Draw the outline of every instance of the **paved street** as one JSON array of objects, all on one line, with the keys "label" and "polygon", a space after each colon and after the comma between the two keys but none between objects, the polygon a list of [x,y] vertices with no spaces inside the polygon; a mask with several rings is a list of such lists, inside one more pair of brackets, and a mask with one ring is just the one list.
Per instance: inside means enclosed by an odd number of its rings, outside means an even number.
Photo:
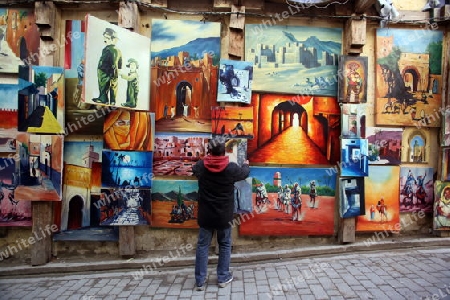
[{"label": "paved street", "polygon": [[215,267],[211,266],[206,290],[201,292],[193,290],[194,283],[193,268],[173,269],[168,268],[140,270],[120,270],[115,272],[65,275],[59,274],[53,276],[6,278],[0,279],[0,299],[137,299],[293,299],[446,299],[450,299],[450,249],[441,247],[400,250],[389,250],[384,253],[376,252],[366,252],[313,258],[309,259],[282,260],[259,263],[233,265],[234,280],[231,285],[219,289],[216,284]]}]

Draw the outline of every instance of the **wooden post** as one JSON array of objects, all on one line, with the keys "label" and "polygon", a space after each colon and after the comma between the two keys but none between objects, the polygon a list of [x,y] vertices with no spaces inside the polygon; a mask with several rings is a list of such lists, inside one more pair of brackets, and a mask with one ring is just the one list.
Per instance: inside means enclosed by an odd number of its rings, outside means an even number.
[{"label": "wooden post", "polygon": [[119,254],[122,256],[134,256],[136,252],[135,237],[135,233],[134,226],[119,226]]},{"label": "wooden post", "polygon": [[119,6],[119,10],[118,14],[119,18],[118,24],[119,26],[130,30],[131,31],[139,31],[139,12],[137,4],[134,2],[120,2]]},{"label": "wooden post", "polygon": [[41,39],[47,41],[52,41],[55,39],[56,17],[56,9],[54,3],[51,1],[35,1],[35,8],[36,24],[39,28],[40,34]]},{"label": "wooden post", "polygon": [[231,11],[237,14],[233,14],[230,16],[229,35],[229,47],[228,52],[230,57],[241,58],[244,56],[244,38],[245,16],[245,7],[243,6],[237,7],[239,6],[232,5]]},{"label": "wooden post", "polygon": [[53,219],[52,202],[42,201],[32,201],[32,233],[31,237],[34,239],[35,243],[31,244],[31,265],[34,266],[43,265],[49,262],[51,258],[52,237],[51,230],[49,234],[48,230],[49,226],[53,225]]}]

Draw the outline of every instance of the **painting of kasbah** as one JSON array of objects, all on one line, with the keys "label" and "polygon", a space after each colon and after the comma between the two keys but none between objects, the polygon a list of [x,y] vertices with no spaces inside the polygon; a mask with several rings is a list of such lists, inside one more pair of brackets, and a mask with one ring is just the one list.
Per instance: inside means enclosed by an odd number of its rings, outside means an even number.
[{"label": "painting of kasbah", "polygon": [[379,166],[369,165],[369,176],[365,178],[364,186],[365,204],[365,214],[356,218],[356,231],[363,232],[384,231],[393,232],[397,232],[401,230],[399,204],[399,182],[400,166]]},{"label": "painting of kasbah", "polygon": [[173,228],[198,228],[197,220],[198,212],[198,182],[195,180],[154,180],[151,192],[152,206],[152,227]]},{"label": "painting of kasbah", "polygon": [[251,167],[252,186],[253,212],[242,214],[234,221],[239,223],[239,234],[253,236],[294,236],[317,235],[333,235],[334,231],[336,184],[336,173],[324,168],[297,168]]},{"label": "painting of kasbah", "polygon": [[33,8],[22,8],[18,9],[0,8],[0,73],[18,73],[18,66],[31,64],[35,65],[39,65],[39,57],[46,54],[39,49],[40,43],[40,34],[37,26]]},{"label": "painting of kasbah", "polygon": [[349,176],[360,177],[369,175],[368,160],[368,139],[341,139],[342,147],[342,159],[340,164],[341,170],[341,176]]},{"label": "painting of kasbah", "polygon": [[249,104],[251,103],[251,99],[253,75],[253,64],[250,62],[222,59],[220,61],[217,102],[233,102]]},{"label": "painting of kasbah", "polygon": [[19,185],[16,187],[15,194],[16,200],[45,201],[61,201],[62,178],[63,162],[63,147],[64,137],[61,135],[41,135],[25,133],[18,133],[16,141],[16,170],[14,174]]},{"label": "painting of kasbah", "polygon": [[338,68],[339,55],[341,54],[342,28],[325,28],[294,26],[266,26],[262,24],[247,24],[245,28],[245,41],[246,49],[245,60],[253,63],[253,91],[270,92],[278,92],[295,94],[337,96]]},{"label": "painting of kasbah", "polygon": [[154,175],[167,175],[188,176],[192,176],[192,166],[199,160],[206,155],[208,147],[208,143],[211,137],[211,134],[199,133],[192,133],[188,134],[176,133],[169,133],[157,132],[155,135],[155,143],[153,159],[153,169]]},{"label": "painting of kasbah", "polygon": [[254,139],[248,139],[248,158],[252,163],[277,164],[308,164],[323,165],[336,164],[340,159],[340,144],[339,140],[341,129],[340,122],[341,118],[340,107],[335,97],[308,96],[277,94],[264,94],[252,93],[252,106],[254,111],[253,128]]},{"label": "painting of kasbah", "polygon": [[419,28],[414,30],[409,29],[379,28],[376,33],[376,90],[375,119],[376,125],[398,125],[422,127],[440,127],[441,123],[439,110],[441,105],[442,81],[441,69],[443,32],[435,30],[428,30],[424,35]]},{"label": "painting of kasbah", "polygon": [[431,134],[428,129],[424,128],[419,129],[410,127],[411,128],[405,128],[402,135],[402,150],[401,152],[402,162],[413,163],[428,163],[431,150],[430,145]]},{"label": "painting of kasbah", "polygon": [[238,106],[216,106],[211,108],[212,110],[212,131],[213,137],[218,135],[223,137],[244,138],[253,138],[253,115],[254,111],[251,106],[242,107]]},{"label": "painting of kasbah", "polygon": [[13,157],[5,157],[0,159],[0,223],[0,227],[5,226],[32,226],[31,201],[19,201],[15,199],[15,189],[18,185],[15,173],[15,162]]},{"label": "painting of kasbah", "polygon": [[217,105],[218,73],[220,58],[220,23],[214,22],[203,22],[180,20],[159,20],[153,19],[152,23],[151,42],[151,107],[155,114],[157,131],[172,131],[211,132],[211,107]]},{"label": "painting of kasbah", "polygon": [[154,135],[155,130],[154,113],[151,113],[143,111],[136,111],[125,109],[117,109],[109,112],[104,121],[103,127],[104,149],[119,150],[148,151],[153,151]]},{"label": "painting of kasbah", "polygon": [[150,110],[149,103],[150,87],[149,83],[150,79],[150,40],[146,37],[90,15],[86,15],[86,22],[85,64],[84,73],[83,99],[85,103],[94,105],[124,107],[129,109],[144,110]]},{"label": "painting of kasbah", "polygon": [[82,92],[84,77],[85,60],[84,57],[85,51],[84,47],[85,37],[85,21],[79,20],[66,20],[65,29],[65,37],[71,37],[66,40],[64,61],[65,89],[66,94],[65,103],[66,112],[65,117],[66,134],[89,135],[101,135],[104,118],[105,114],[113,107],[90,104],[92,103],[85,103]]},{"label": "painting of kasbah", "polygon": [[65,96],[64,87],[65,84],[63,68],[57,67],[35,66],[19,66],[19,81],[20,89],[18,97],[18,130],[25,132],[47,134],[60,134],[64,133]]},{"label": "painting of kasbah", "polygon": [[450,182],[435,181],[435,199],[433,209],[433,229],[438,230],[450,230]]},{"label": "painting of kasbah", "polygon": [[152,178],[152,166],[153,152],[125,151],[116,151],[102,150],[102,187],[106,187],[111,188],[115,187],[130,188],[130,187],[137,188],[151,188]]},{"label": "painting of kasbah", "polygon": [[93,203],[95,207],[94,214],[99,215],[100,221],[100,225],[105,226],[126,226],[147,225],[151,225],[151,191],[148,189],[124,188],[116,188],[112,189],[102,189],[100,199]]},{"label": "painting of kasbah", "polygon": [[368,158],[369,164],[380,164],[399,165],[401,162],[401,147],[403,128],[374,127],[366,127],[366,137],[368,141]]},{"label": "painting of kasbah", "polygon": [[92,136],[88,138],[84,136],[67,136],[64,142],[64,177],[62,204],[59,212],[60,218],[60,231],[71,230],[92,226],[99,226],[100,222],[99,215],[92,214],[96,208],[91,200],[93,191],[92,184],[97,164],[101,164],[103,144],[102,136]]},{"label": "painting of kasbah", "polygon": [[400,167],[400,212],[416,212],[421,211],[429,213],[432,212],[434,199],[434,186],[433,177],[434,175],[433,168],[407,167]]},{"label": "painting of kasbah", "polygon": [[19,85],[11,84],[0,84],[0,94],[3,96],[0,100],[0,129],[3,131],[1,132],[8,131],[16,133],[18,125],[18,97]]},{"label": "painting of kasbah", "polygon": [[340,205],[340,216],[343,218],[347,218],[359,216],[365,214],[364,181],[364,177],[356,177],[352,178],[340,178],[340,185],[341,196]]},{"label": "painting of kasbah", "polygon": [[367,71],[368,58],[360,56],[346,56],[342,55],[339,59],[339,65],[342,77],[339,81],[338,89],[339,97],[338,97],[340,102],[352,103],[356,103],[367,102]]},{"label": "painting of kasbah", "polygon": [[366,138],[366,126],[367,104],[364,103],[358,104],[343,103],[341,106],[342,118],[341,134],[343,138]]}]

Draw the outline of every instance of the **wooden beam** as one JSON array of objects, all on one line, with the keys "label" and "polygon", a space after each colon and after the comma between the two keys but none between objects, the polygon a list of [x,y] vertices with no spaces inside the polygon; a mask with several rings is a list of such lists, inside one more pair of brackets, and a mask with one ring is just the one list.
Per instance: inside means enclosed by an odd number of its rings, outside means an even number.
[{"label": "wooden beam", "polygon": [[136,251],[135,238],[134,226],[119,226],[119,254],[122,256],[131,256],[135,255]]},{"label": "wooden beam", "polygon": [[214,0],[213,3],[213,8],[217,10],[226,10],[230,9],[230,8],[232,4],[230,0]]},{"label": "wooden beam", "polygon": [[119,26],[130,30],[131,31],[139,31],[139,10],[137,4],[134,2],[121,1],[119,5],[118,18],[118,24]]},{"label": "wooden beam", "polygon": [[265,1],[263,0],[242,0],[241,3],[242,6],[245,6],[248,11],[255,11],[259,12],[264,10],[265,8]]},{"label": "wooden beam", "polygon": [[357,14],[362,14],[367,13],[367,11],[378,1],[376,0],[355,0],[354,11]]},{"label": "wooden beam", "polygon": [[350,54],[357,54],[362,53],[362,49],[366,42],[366,18],[360,19],[348,19],[345,24],[345,28],[344,33],[345,33],[344,40],[344,49],[343,53]]},{"label": "wooden beam", "polygon": [[234,57],[240,58],[243,57],[244,41],[244,31],[242,30],[238,30],[230,28],[229,35],[229,43],[228,54]]},{"label": "wooden beam", "polygon": [[56,9],[53,1],[35,1],[35,7],[36,25],[38,26],[40,33],[41,40],[52,41],[55,39],[55,31]]},{"label": "wooden beam", "polygon": [[237,13],[230,16],[230,23],[229,27],[235,29],[244,30],[245,24],[245,6],[240,6],[240,7],[233,5],[232,4],[231,11],[233,13]]}]

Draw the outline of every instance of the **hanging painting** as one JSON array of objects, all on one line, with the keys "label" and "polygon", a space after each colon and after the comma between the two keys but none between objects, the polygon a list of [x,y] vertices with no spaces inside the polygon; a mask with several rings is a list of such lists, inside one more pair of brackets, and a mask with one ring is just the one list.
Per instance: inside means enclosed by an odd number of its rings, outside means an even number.
[{"label": "hanging painting", "polygon": [[212,129],[213,137],[218,135],[227,138],[246,138],[253,139],[253,107],[249,106],[244,107],[236,106],[216,106],[212,108]]},{"label": "hanging painting", "polygon": [[433,229],[438,230],[450,230],[450,182],[435,181],[435,198],[433,210]]},{"label": "hanging painting", "polygon": [[441,127],[441,120],[436,113],[441,106],[442,80],[441,66],[442,62],[443,32],[435,30],[427,30],[426,34],[422,33],[423,29],[412,29],[377,28],[376,53],[376,90],[375,121],[377,125],[398,125],[422,127]]},{"label": "hanging painting", "polygon": [[365,204],[365,215],[357,217],[356,224],[356,231],[360,232],[371,231],[385,231],[395,232],[400,230],[399,191],[399,181],[400,167],[396,166],[379,166],[369,165],[369,176],[365,178],[364,186]]},{"label": "hanging painting", "polygon": [[408,128],[403,131],[402,140],[402,162],[413,163],[426,163],[428,162],[431,149],[430,148],[430,132],[424,129]]},{"label": "hanging painting", "polygon": [[177,228],[198,228],[197,220],[198,212],[198,182],[195,180],[154,180],[151,193],[152,205],[152,227]]},{"label": "hanging painting", "polygon": [[403,128],[372,127],[366,127],[366,137],[368,141],[368,158],[369,164],[380,164],[399,165],[401,162],[401,147]]},{"label": "hanging painting", "polygon": [[0,227],[7,226],[32,226],[32,222],[31,201],[19,201],[15,199],[15,190],[18,184],[18,178],[15,169],[15,161],[13,157],[4,158],[0,158],[0,178],[1,182],[0,189]]},{"label": "hanging painting", "polygon": [[341,108],[342,119],[341,136],[344,138],[366,138],[366,126],[367,104],[364,103],[360,104],[356,104],[342,103]]},{"label": "hanging painting", "polygon": [[253,71],[253,64],[250,62],[231,60],[221,59],[219,72],[218,89],[217,102],[233,102],[249,104],[251,103],[251,99]]},{"label": "hanging painting", "polygon": [[254,111],[253,128],[254,138],[248,140],[248,159],[253,163],[276,164],[336,164],[340,159],[340,150],[339,139],[341,131],[340,124],[340,107],[335,97],[308,96],[277,94],[264,94],[252,93],[252,106]]},{"label": "hanging painting", "polygon": [[252,178],[248,177],[247,179],[239,181],[234,184],[235,187],[234,192],[234,214],[247,214],[253,212],[252,189]]},{"label": "hanging painting", "polygon": [[341,78],[339,80],[338,92],[339,96],[339,102],[348,103],[358,103],[367,102],[367,71],[368,58],[361,56],[346,56],[342,55],[339,59],[339,65]]},{"label": "hanging painting", "polygon": [[444,111],[441,111],[442,116],[443,114],[442,131],[442,140],[441,145],[444,146],[450,146],[450,108],[449,108]]},{"label": "hanging painting", "polygon": [[151,48],[151,70],[152,74],[151,87],[151,106],[156,116],[156,131],[170,131],[211,132],[211,107],[216,105],[218,83],[217,78],[220,59],[220,23],[179,20],[160,20],[152,19]]},{"label": "hanging painting", "polygon": [[39,60],[42,55],[46,55],[46,50],[39,49],[40,43],[40,34],[36,22],[35,12],[34,8],[3,8],[0,8],[0,73],[17,73],[19,65],[39,65]]},{"label": "hanging painting", "polygon": [[117,109],[109,112],[104,121],[103,128],[104,145],[105,149],[118,150],[151,151],[153,151],[154,145],[154,113],[151,113],[143,111],[137,111],[122,109]]},{"label": "hanging painting", "polygon": [[20,88],[18,98],[18,130],[25,132],[47,134],[61,134],[65,133],[64,126],[65,103],[64,76],[64,69],[59,67],[35,66],[19,66],[19,82]]},{"label": "hanging painting", "polygon": [[400,169],[400,212],[414,212],[423,211],[428,213],[432,211],[434,198],[434,186],[433,177],[434,175],[433,168],[402,167]]},{"label": "hanging painting", "polygon": [[441,174],[441,180],[444,181],[450,181],[450,148],[442,148],[442,155]]},{"label": "hanging painting", "polygon": [[[18,121],[18,97],[19,85],[11,84],[0,84],[0,93],[2,96],[0,100],[0,129],[6,136],[11,137],[17,133]],[[9,136],[6,132],[5,131],[9,132]]]},{"label": "hanging painting", "polygon": [[262,24],[247,24],[245,28],[245,45],[246,51],[245,60],[253,63],[254,73],[252,89],[258,91],[287,93],[303,95],[316,95],[337,96],[337,72],[339,56],[341,54],[342,28],[325,28],[294,26],[266,26],[262,29]]},{"label": "hanging painting", "polygon": [[242,214],[233,223],[239,225],[239,235],[265,236],[281,236],[334,235],[334,225],[336,174],[328,169],[318,168],[299,168],[251,167],[250,177],[252,177],[253,205],[254,210],[250,213]]},{"label": "hanging painting", "polygon": [[365,214],[364,188],[364,177],[355,177],[353,178],[340,178],[340,191],[341,195],[340,208],[340,216],[343,218],[347,218],[359,216]]},{"label": "hanging painting", "polygon": [[369,175],[368,162],[368,139],[341,139],[342,146],[341,163],[341,176],[351,176],[356,177]]},{"label": "hanging painting", "polygon": [[83,87],[84,95],[84,102],[90,104],[123,107],[130,109],[143,110],[149,111],[149,102],[150,88],[148,83],[150,80],[150,41],[147,37],[89,15],[86,15],[86,29],[85,62],[84,77],[85,83]]},{"label": "hanging painting", "polygon": [[152,170],[152,166],[153,152],[125,151],[116,151],[102,150],[102,170],[101,177],[102,187],[107,187],[111,188],[115,187],[128,188],[151,188],[151,184],[153,175]]}]

